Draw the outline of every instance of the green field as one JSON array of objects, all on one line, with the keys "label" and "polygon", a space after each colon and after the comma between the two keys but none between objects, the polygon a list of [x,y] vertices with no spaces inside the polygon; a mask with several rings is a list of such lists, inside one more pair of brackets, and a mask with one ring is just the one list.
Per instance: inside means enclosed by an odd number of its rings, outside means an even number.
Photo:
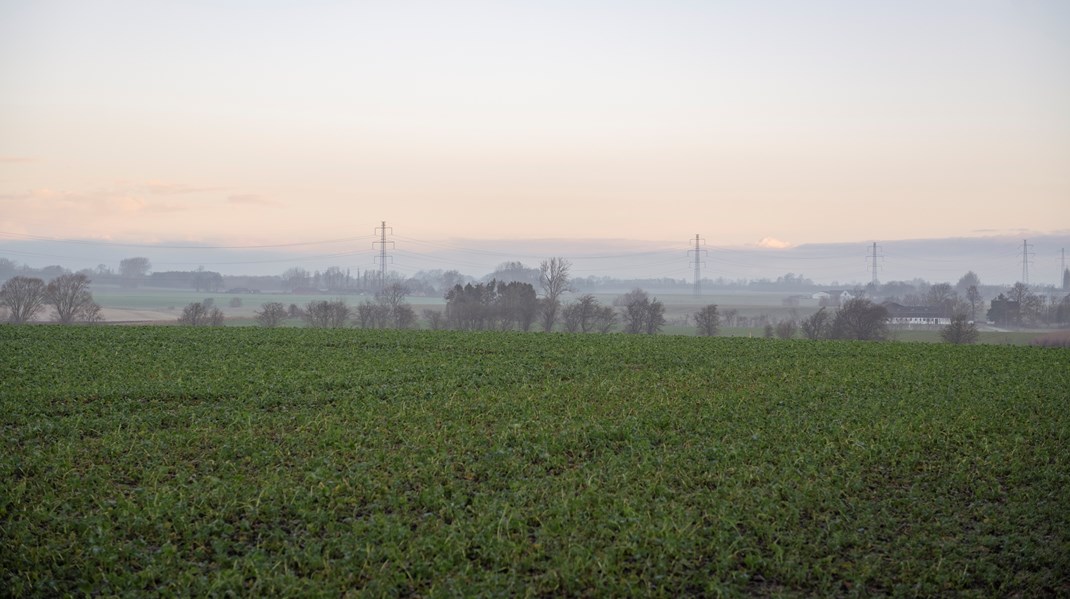
[{"label": "green field", "polygon": [[1035,347],[787,341],[740,338],[235,328],[0,326],[0,594],[14,596],[179,594],[302,595],[740,595],[777,596],[882,595],[1067,596],[1070,581],[1070,351]]}]

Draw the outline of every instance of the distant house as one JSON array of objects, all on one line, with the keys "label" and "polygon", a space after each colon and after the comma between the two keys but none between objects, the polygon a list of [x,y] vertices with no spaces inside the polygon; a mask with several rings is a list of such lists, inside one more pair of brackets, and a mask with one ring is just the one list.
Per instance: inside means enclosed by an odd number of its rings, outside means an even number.
[{"label": "distant house", "polygon": [[847,290],[830,290],[828,291],[820,291],[812,294],[811,299],[819,300],[820,305],[840,306],[847,301],[855,297],[855,293]]},{"label": "distant house", "polygon": [[885,302],[881,305],[888,311],[890,326],[904,328],[925,328],[946,326],[950,324],[950,319],[942,308],[931,306],[906,306],[893,302]]}]

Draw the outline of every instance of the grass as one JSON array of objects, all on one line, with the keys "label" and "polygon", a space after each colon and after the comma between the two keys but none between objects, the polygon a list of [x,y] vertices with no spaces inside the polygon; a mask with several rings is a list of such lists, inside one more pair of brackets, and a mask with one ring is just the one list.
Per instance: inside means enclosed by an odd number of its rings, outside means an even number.
[{"label": "grass", "polygon": [[1049,596],[1070,594],[1070,410],[1070,351],[1032,347],[785,341],[762,339],[240,328],[0,326],[0,590],[15,597],[69,594],[482,595],[900,595]]}]

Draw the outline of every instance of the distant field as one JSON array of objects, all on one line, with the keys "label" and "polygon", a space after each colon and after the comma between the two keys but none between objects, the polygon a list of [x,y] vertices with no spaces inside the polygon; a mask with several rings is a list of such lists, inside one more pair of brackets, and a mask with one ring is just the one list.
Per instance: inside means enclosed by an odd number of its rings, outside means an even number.
[{"label": "distant field", "polygon": [[787,341],[766,339],[242,328],[0,326],[0,589],[13,596],[100,595],[450,595],[746,595],[773,596],[892,595],[1053,596],[1070,594],[1070,350],[1029,347]]}]

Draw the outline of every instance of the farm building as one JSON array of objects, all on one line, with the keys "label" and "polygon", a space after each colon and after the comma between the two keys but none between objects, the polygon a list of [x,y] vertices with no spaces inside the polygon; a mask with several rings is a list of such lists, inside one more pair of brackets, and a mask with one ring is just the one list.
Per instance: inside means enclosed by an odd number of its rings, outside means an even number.
[{"label": "farm building", "polygon": [[893,302],[885,302],[881,304],[887,309],[889,317],[889,325],[894,327],[915,328],[946,326],[950,324],[950,319],[942,308],[930,306],[906,306]]},{"label": "farm building", "polygon": [[[819,291],[812,294],[811,298],[821,301],[821,305],[826,305],[839,306],[851,299],[856,297],[856,293],[845,290],[832,290],[828,291]],[[861,297],[862,293],[858,293],[857,296]]]}]

